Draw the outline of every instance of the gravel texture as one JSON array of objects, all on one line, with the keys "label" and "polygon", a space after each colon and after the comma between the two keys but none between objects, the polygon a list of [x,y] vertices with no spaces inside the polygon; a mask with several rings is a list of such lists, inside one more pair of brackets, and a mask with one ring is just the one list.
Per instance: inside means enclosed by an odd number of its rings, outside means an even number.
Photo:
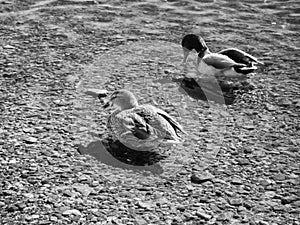
[{"label": "gravel texture", "polygon": [[[138,224],[205,224],[220,225],[227,224],[268,225],[286,224],[299,225],[300,206],[299,187],[299,111],[300,107],[299,84],[299,20],[296,1],[188,1],[105,1],[79,0],[17,1],[5,0],[0,2],[0,170],[0,224]],[[125,87],[133,91],[141,102],[154,104],[165,110],[178,119],[188,134],[184,143],[174,146],[164,147],[155,153],[137,153],[110,140],[105,125],[108,114],[101,107],[102,102],[97,96],[105,96],[108,92]],[[179,43],[185,33],[200,33],[213,51],[232,46],[238,47],[256,56],[267,64],[245,83],[234,84],[229,96],[223,97],[221,90],[211,91],[217,84],[208,84],[205,94],[210,101],[201,100],[203,96],[190,78],[195,54],[190,55],[188,69],[181,67],[182,53]],[[231,104],[218,104],[218,100]],[[221,85],[223,92],[226,85]]]}]

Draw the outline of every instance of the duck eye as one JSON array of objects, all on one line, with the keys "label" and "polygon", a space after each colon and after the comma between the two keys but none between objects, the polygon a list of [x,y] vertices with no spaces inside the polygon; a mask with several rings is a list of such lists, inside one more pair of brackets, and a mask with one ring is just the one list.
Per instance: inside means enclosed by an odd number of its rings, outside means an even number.
[{"label": "duck eye", "polygon": [[117,98],[119,93],[120,92],[115,92],[111,95],[110,100],[113,100]]}]

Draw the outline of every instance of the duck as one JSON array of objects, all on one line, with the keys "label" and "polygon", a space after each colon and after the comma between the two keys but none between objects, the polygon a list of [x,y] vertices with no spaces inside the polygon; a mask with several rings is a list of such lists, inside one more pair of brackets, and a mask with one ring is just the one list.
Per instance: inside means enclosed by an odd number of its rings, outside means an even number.
[{"label": "duck", "polygon": [[183,63],[186,63],[187,61],[188,56],[191,51],[194,50],[198,53],[200,52],[203,47],[202,42],[201,44],[202,39],[200,36],[193,34],[188,34],[184,36],[181,42],[181,44],[183,52],[184,57],[183,59]]},{"label": "duck", "polygon": [[107,125],[109,131],[114,138],[118,140],[128,148],[139,151],[152,151],[160,145],[163,144],[177,144],[182,142],[181,134],[186,134],[181,125],[170,115],[166,112],[150,104],[144,105],[140,105],[134,94],[128,90],[122,89],[113,92],[110,96],[108,101],[102,106],[106,109],[111,108],[115,110],[108,116]]},{"label": "duck", "polygon": [[212,53],[207,46],[203,38],[197,35],[193,34],[188,34],[183,37],[181,45],[184,53],[184,57],[183,62],[185,63],[190,52],[195,49],[198,54],[198,59],[196,65],[199,73],[204,74],[211,76],[223,76],[231,78],[246,78],[248,74],[254,72],[257,68],[257,64],[263,65],[263,63],[253,56],[237,48],[228,48],[220,51],[216,53]]}]

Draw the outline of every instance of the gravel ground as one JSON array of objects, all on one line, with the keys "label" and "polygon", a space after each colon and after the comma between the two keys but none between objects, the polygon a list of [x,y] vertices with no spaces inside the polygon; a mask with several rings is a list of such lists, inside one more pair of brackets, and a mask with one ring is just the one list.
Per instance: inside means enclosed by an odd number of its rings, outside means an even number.
[{"label": "gravel ground", "polygon": [[[85,0],[11,1],[0,1],[0,71],[0,156],[0,224],[198,224],[299,225],[300,204],[299,189],[299,110],[300,106],[299,87],[299,19],[296,1],[220,1],[216,2],[210,1],[116,1],[112,2]],[[179,66],[182,55],[179,43],[185,33],[197,33],[203,36],[212,50],[216,51],[225,47],[236,46],[257,56],[267,65],[250,79],[255,89],[236,94],[233,104],[225,105],[200,100],[182,88],[182,78],[189,73]],[[137,94],[140,102],[156,104],[177,118],[184,126],[188,134],[184,143],[166,149],[164,154],[139,154],[110,143],[105,124],[108,113],[102,110],[100,101],[86,94],[86,89],[95,88],[111,91],[125,86]],[[112,151],[106,151],[108,145]]]}]

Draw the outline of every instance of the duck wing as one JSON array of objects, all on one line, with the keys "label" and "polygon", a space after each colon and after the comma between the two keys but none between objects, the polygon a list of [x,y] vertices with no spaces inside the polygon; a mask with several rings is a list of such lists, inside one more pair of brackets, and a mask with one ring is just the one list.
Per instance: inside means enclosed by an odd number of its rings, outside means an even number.
[{"label": "duck wing", "polygon": [[125,115],[119,114],[118,117],[119,121],[121,122],[123,133],[124,134],[128,135],[130,133],[137,138],[143,140],[148,139],[152,134],[153,136],[153,130],[149,124],[145,121],[145,119],[137,114],[133,113],[130,113],[130,114],[123,116]]},{"label": "duck wing", "polygon": [[219,69],[221,70],[230,68],[234,66],[246,66],[245,64],[239,63],[236,62],[228,57],[228,56],[220,54],[214,53],[212,53],[207,55],[202,59],[204,63],[217,69]]},{"label": "duck wing", "polygon": [[178,131],[182,133],[186,134],[186,133],[183,129],[181,125],[172,117],[169,114],[162,110],[158,109],[158,110],[157,114],[168,122],[173,128],[177,135],[178,135]]},{"label": "duck wing", "polygon": [[238,63],[246,64],[248,66],[252,66],[253,63],[259,64],[263,64],[262,62],[258,61],[259,60],[255,57],[239,49],[235,48],[229,48],[222,50],[217,53],[220,54],[225,55],[227,56],[234,61]]},{"label": "duck wing", "polygon": [[174,139],[176,135],[179,138],[178,133],[180,132],[185,133],[183,129],[179,123],[172,117],[169,114],[162,110],[151,105],[141,105],[135,108],[135,113],[144,118],[145,120],[150,126],[154,130],[153,133],[155,133],[159,136],[165,139]]}]

